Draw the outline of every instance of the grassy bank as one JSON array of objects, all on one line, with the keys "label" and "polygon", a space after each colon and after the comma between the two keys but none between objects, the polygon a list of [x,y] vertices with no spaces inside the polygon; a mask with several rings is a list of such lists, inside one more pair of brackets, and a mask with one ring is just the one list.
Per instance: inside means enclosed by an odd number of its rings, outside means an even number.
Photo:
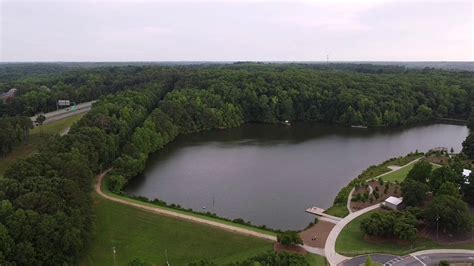
[{"label": "grassy bank", "polygon": [[210,226],[201,225],[159,215],[106,200],[94,194],[94,206],[96,215],[95,226],[95,234],[89,252],[83,261],[82,265],[114,265],[112,250],[114,246],[117,251],[116,257],[117,265],[124,265],[134,258],[139,258],[155,265],[166,265],[165,251],[167,251],[169,262],[173,265],[185,265],[191,262],[206,258],[220,264],[244,259],[272,249],[273,243],[268,241],[223,231]]},{"label": "grassy bank", "polygon": [[380,253],[398,255],[403,255],[417,251],[426,249],[443,248],[448,248],[452,249],[456,248],[463,249],[474,249],[474,244],[450,245],[444,245],[438,244],[430,240],[431,239],[421,238],[417,239],[413,244],[400,245],[394,241],[389,241],[381,243],[380,242],[374,243],[364,240],[364,235],[360,228],[361,221],[372,213],[367,213],[355,219],[343,229],[336,242],[336,251],[343,255],[350,256],[354,256],[372,253]]},{"label": "grassy bank", "polygon": [[122,199],[130,202],[161,209],[191,216],[211,221],[229,225],[242,228],[253,231],[273,236],[277,236],[277,233],[273,231],[263,229],[256,226],[252,226],[244,224],[236,223],[227,220],[216,218],[195,212],[192,212],[184,210],[166,207],[152,203],[153,202],[147,202],[131,198],[124,195],[115,194],[109,190],[106,184],[108,178],[104,178],[101,187],[103,192],[108,195],[114,197]]},{"label": "grassy bank", "polygon": [[39,145],[43,142],[50,136],[54,134],[60,134],[81,118],[85,114],[83,113],[50,124],[44,125],[40,127],[36,127],[30,131],[29,138],[29,143],[15,148],[11,153],[2,158],[0,156],[0,177],[10,165],[17,160],[26,158],[32,154],[38,149]]}]

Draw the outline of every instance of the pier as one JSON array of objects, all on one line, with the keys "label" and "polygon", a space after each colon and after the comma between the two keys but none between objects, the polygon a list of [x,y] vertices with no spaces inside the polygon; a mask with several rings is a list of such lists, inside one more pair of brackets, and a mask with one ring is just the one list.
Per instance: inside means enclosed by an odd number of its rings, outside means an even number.
[{"label": "pier", "polygon": [[311,214],[317,215],[317,216],[326,218],[328,219],[324,219],[324,220],[335,223],[336,223],[343,219],[342,218],[334,216],[324,213],[325,210],[321,208],[312,206],[314,207],[306,209],[306,213],[307,212]]}]

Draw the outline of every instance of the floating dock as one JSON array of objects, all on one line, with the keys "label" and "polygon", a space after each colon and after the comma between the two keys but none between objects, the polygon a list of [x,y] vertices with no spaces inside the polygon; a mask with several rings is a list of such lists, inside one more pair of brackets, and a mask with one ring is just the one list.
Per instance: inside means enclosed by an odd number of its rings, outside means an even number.
[{"label": "floating dock", "polygon": [[321,208],[312,206],[314,207],[312,207],[307,209],[306,208],[306,212],[322,217],[328,218],[328,219],[332,220],[337,223],[338,221],[342,220],[342,218],[334,216],[324,213],[325,210]]}]

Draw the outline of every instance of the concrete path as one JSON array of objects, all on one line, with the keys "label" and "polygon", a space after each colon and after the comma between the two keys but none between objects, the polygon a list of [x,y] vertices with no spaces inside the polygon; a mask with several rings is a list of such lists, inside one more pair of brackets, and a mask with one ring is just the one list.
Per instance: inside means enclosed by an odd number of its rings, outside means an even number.
[{"label": "concrete path", "polygon": [[[399,170],[418,161],[424,157],[420,157],[402,166],[388,166],[391,170],[385,173],[379,175],[368,180],[366,181],[375,180],[383,176],[387,175],[391,173]],[[355,188],[353,188],[350,193],[348,197],[347,204],[347,208],[349,212],[350,213],[352,213],[353,212],[350,206],[353,193],[355,190]],[[373,189],[369,184],[369,194],[371,194],[373,193]]]},{"label": "concrete path", "polygon": [[303,248],[310,253],[315,254],[322,256],[325,256],[325,252],[324,249],[320,248],[313,247],[306,245],[299,245]]},{"label": "concrete path", "polygon": [[95,186],[95,190],[97,194],[106,199],[112,201],[125,205],[151,212],[158,214],[176,218],[192,222],[213,226],[217,228],[232,232],[238,233],[271,241],[277,241],[276,236],[271,235],[262,233],[239,227],[210,220],[176,212],[170,209],[166,209],[162,208],[145,205],[138,203],[132,202],[128,200],[121,198],[112,196],[104,193],[101,189],[102,179],[111,169],[109,169],[97,176],[97,178]]},{"label": "concrete path", "polygon": [[331,265],[337,265],[345,260],[350,259],[349,257],[346,257],[337,253],[335,249],[336,241],[343,228],[347,225],[353,220],[361,215],[376,209],[380,207],[380,204],[376,204],[358,211],[350,213],[350,214],[337,223],[331,231],[326,241],[325,246],[325,254],[328,261]]},{"label": "concrete path", "polygon": [[349,214],[353,213],[351,206],[350,208],[353,192],[355,191],[355,187],[353,187],[349,194],[346,206],[349,212]]},{"label": "concrete path", "polygon": [[389,168],[393,170],[391,170],[387,172],[370,179],[371,180],[377,179],[381,177],[389,174],[399,170],[412,164],[417,162],[418,161],[423,158],[423,156],[421,157],[416,159],[402,166],[389,166]]}]

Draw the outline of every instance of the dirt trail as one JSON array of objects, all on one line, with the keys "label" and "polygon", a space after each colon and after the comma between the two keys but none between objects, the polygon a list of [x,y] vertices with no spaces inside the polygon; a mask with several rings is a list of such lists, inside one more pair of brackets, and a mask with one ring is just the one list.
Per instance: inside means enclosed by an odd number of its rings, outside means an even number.
[{"label": "dirt trail", "polygon": [[140,204],[106,194],[101,190],[102,178],[112,169],[109,169],[97,176],[97,181],[95,185],[95,190],[97,194],[106,199],[112,201],[122,204],[130,206],[147,211],[176,218],[211,226],[228,231],[243,234],[249,236],[265,239],[265,240],[276,241],[276,236],[265,234],[239,227],[205,219],[164,209]]}]

